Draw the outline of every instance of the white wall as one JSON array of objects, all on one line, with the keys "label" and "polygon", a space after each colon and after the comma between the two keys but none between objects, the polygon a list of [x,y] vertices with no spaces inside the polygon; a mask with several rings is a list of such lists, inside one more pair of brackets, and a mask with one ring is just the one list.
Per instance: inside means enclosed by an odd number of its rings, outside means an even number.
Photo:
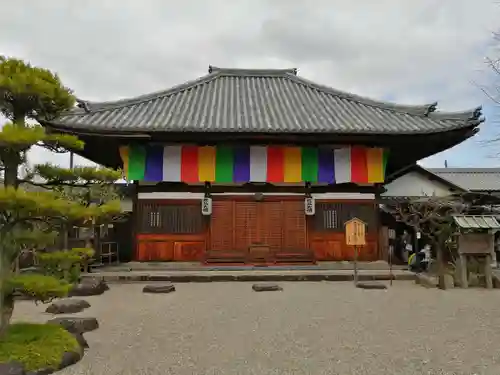
[{"label": "white wall", "polygon": [[387,190],[382,196],[395,196],[393,197],[412,196],[414,197],[419,196],[446,196],[452,193],[447,185],[437,181],[432,181],[426,176],[417,172],[413,171],[398,178],[385,186]]}]

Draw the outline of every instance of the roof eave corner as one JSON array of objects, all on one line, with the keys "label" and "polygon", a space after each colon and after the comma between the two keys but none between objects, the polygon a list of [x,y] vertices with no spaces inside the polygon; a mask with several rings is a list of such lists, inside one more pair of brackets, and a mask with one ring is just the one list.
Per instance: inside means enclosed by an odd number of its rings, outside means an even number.
[{"label": "roof eave corner", "polygon": [[464,121],[467,125],[474,126],[478,125],[486,120],[482,112],[482,106],[477,107],[467,111],[451,112],[444,112],[434,111],[429,113],[427,117],[437,120],[460,121]]}]

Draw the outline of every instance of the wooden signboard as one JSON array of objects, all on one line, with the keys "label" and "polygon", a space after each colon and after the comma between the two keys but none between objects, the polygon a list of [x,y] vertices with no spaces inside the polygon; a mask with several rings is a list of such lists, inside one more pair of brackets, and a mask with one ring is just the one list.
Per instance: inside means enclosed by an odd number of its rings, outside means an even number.
[{"label": "wooden signboard", "polygon": [[349,246],[366,246],[366,224],[361,220],[357,218],[353,218],[345,223],[345,230],[346,244]]},{"label": "wooden signboard", "polygon": [[487,255],[491,254],[494,247],[494,235],[487,233],[465,233],[460,235],[458,242],[458,250],[460,254],[473,255]]}]

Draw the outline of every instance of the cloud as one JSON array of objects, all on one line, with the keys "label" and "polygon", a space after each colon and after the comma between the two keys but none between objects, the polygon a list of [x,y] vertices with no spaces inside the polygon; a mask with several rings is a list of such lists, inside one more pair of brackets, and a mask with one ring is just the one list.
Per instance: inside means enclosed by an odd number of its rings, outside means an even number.
[{"label": "cloud", "polygon": [[205,74],[209,64],[225,67],[297,67],[301,76],[357,94],[411,104],[438,101],[445,110],[466,109],[488,101],[472,82],[487,79],[483,58],[492,52],[491,33],[496,30],[500,12],[500,6],[489,0],[358,0],[349,2],[342,0],[242,0],[201,2],[197,0],[172,1],[150,0],[105,0],[69,1],[2,0],[2,13],[8,14],[0,25],[0,53],[17,56],[58,72],[63,80],[80,97],[91,100],[110,100],[138,95],[166,88]]}]

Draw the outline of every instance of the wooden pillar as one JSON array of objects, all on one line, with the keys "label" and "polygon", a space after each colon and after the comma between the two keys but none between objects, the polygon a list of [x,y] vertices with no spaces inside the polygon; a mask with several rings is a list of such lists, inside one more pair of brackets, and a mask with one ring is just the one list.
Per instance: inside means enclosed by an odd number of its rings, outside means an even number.
[{"label": "wooden pillar", "polygon": [[131,222],[131,237],[132,251],[133,257],[132,255],[132,260],[137,260],[138,253],[137,244],[137,229],[139,224],[138,209],[138,199],[139,185],[138,181],[134,181],[132,187],[131,195],[132,199],[132,211],[130,220]]},{"label": "wooden pillar", "polygon": [[387,246],[381,246],[382,240],[381,241],[382,229],[381,211],[379,207],[381,201],[381,194],[386,190],[383,186],[383,184],[375,184],[374,188],[375,192],[374,211],[375,209],[376,228],[375,232],[377,236],[375,243],[377,247],[376,256],[376,260],[387,260]]},{"label": "wooden pillar", "polygon": [[491,289],[493,288],[492,271],[491,262],[492,264],[492,258],[490,254],[489,254],[485,256],[484,271],[486,287],[487,289]]},{"label": "wooden pillar", "polygon": [[467,256],[463,254],[460,254],[460,266],[459,264],[460,270],[460,283],[462,288],[468,288],[468,279],[467,260]]}]

